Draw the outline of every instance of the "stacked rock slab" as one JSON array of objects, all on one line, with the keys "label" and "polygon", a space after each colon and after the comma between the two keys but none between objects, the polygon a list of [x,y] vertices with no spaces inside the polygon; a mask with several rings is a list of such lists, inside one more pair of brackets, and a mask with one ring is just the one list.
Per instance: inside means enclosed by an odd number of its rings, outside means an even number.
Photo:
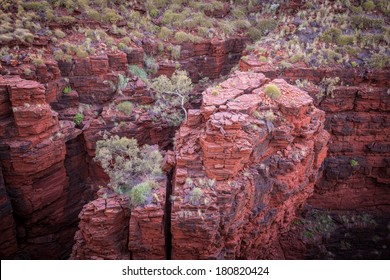
[{"label": "stacked rock slab", "polygon": [[[68,241],[75,232],[74,224],[77,220],[77,215],[85,201],[82,194],[85,190],[81,182],[70,182],[69,177],[75,174],[84,177],[79,173],[84,169],[79,167],[77,172],[73,173],[74,167],[65,163],[68,152],[67,142],[78,137],[81,131],[74,128],[73,123],[65,121],[58,122],[57,113],[53,111],[47,102],[46,89],[42,83],[22,79],[18,76],[0,77],[0,89],[2,96],[2,104],[5,105],[0,118],[0,156],[5,187],[2,187],[0,201],[9,201],[13,204],[11,209],[9,203],[3,203],[1,214],[11,214],[3,217],[9,221],[0,238],[0,244],[3,244],[3,238],[10,243],[2,258],[31,258],[35,259],[56,258],[64,258],[71,251],[71,245]],[[76,158],[78,152],[69,146]],[[14,246],[15,238],[18,242],[18,247]],[[14,237],[9,236],[10,231],[14,233]]]},{"label": "stacked rock slab", "polygon": [[[329,135],[324,129],[325,114],[313,105],[313,99],[305,92],[279,79],[271,81],[261,73],[236,72],[227,80],[213,88],[207,89],[203,94],[203,104],[201,110],[190,110],[187,124],[181,127],[176,140],[176,168],[174,176],[174,182],[172,214],[172,259],[233,259],[284,258],[278,242],[278,237],[296,216],[296,212],[312,193],[319,169],[326,155]],[[264,93],[264,88],[271,83],[277,86],[283,95],[274,100]]]},{"label": "stacked rock slab", "polygon": [[298,64],[282,71],[276,69],[267,63],[262,63],[253,57],[249,57],[248,61],[240,60],[240,67],[241,71],[249,71],[262,72],[269,78],[282,77],[293,83],[297,80],[306,80],[318,86],[324,78],[340,78],[340,85],[335,85],[331,94],[319,95],[319,90],[317,86],[312,86],[307,89],[309,94],[317,99],[318,107],[326,112],[325,128],[331,133],[328,156],[325,161],[323,175],[316,184],[315,193],[311,198],[309,204],[318,208],[342,211],[365,211],[369,209],[379,215],[388,219],[389,215],[390,183],[390,118],[389,114],[390,108],[390,68],[376,69],[334,67],[314,69],[303,65]]},{"label": "stacked rock slab", "polygon": [[165,222],[165,194],[166,180],[162,180],[157,188],[153,189],[153,194],[147,201],[145,205],[134,207],[130,207],[128,195],[119,195],[108,189],[102,189],[98,191],[99,198],[90,202],[84,206],[79,216],[80,219],[79,228],[75,235],[75,243],[72,250],[71,259],[104,259],[108,260],[131,259],[138,259],[142,260],[149,259],[166,259],[165,234],[165,230],[164,226]]}]

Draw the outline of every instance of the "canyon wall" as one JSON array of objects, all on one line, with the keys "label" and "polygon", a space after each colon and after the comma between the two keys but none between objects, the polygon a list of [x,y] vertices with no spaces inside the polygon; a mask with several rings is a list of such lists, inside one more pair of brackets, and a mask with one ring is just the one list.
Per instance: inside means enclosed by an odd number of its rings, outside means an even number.
[{"label": "canyon wall", "polygon": [[[283,253],[278,238],[296,216],[296,212],[313,192],[314,185],[322,162],[326,156],[328,135],[323,126],[325,114],[314,106],[312,98],[304,92],[280,79],[271,81],[262,74],[237,72],[228,79],[215,87],[207,89],[203,94],[203,105],[201,110],[189,111],[188,123],[180,128],[177,141],[172,214],[172,259],[266,259],[283,258]],[[283,94],[275,100],[264,93],[264,88],[271,83],[278,86]]]},{"label": "canyon wall", "polygon": [[[182,125],[176,138],[175,154],[166,153],[164,171],[175,165],[172,194],[166,193],[170,189],[161,186],[155,193],[158,198],[134,209],[120,203],[120,199],[115,195],[97,199],[86,205],[80,215],[81,222],[72,255],[73,259],[118,259],[122,258],[141,259],[234,259],[283,258],[284,254],[279,243],[280,233],[286,230],[300,208],[312,193],[319,169],[326,155],[329,134],[323,128],[325,114],[313,106],[313,99],[304,92],[282,80],[273,80],[272,83],[278,86],[283,94],[275,100],[264,94],[264,88],[271,82],[262,74],[238,72],[216,87],[207,89],[203,94],[203,105],[201,110],[189,110],[188,121]],[[169,195],[169,207],[173,207],[168,213],[163,201]],[[128,247],[123,237],[128,230]]]},{"label": "canyon wall", "polygon": [[[154,120],[146,107],[155,101],[154,93],[150,91],[144,82],[128,70],[128,65],[137,65],[144,68],[144,55],[154,55],[158,45],[151,42],[144,42],[143,47],[135,48],[128,54],[120,51],[112,52],[101,52],[86,58],[73,58],[70,62],[53,60],[51,56],[46,57],[43,65],[29,65],[31,71],[24,71],[26,66],[24,61],[16,61],[11,65],[1,65],[0,93],[0,214],[2,226],[2,233],[0,239],[0,258],[53,259],[69,258],[73,242],[73,238],[78,226],[78,215],[86,203],[95,198],[96,186],[107,184],[107,177],[102,170],[93,160],[96,141],[101,140],[104,131],[122,136],[133,137],[141,144],[158,144],[162,150],[171,147],[176,128],[168,125],[165,120]],[[230,71],[231,67],[237,63],[245,46],[243,38],[238,37],[227,40],[210,40],[195,44],[183,44],[181,57],[175,64],[171,63],[167,66],[164,61],[159,61],[160,66],[158,74],[171,74],[176,68],[176,63],[189,72],[194,81],[207,77],[215,78]],[[165,258],[165,246],[159,245],[161,249],[147,248],[150,240],[146,236],[144,248],[133,249],[132,258]],[[116,105],[124,101],[131,101],[135,105],[130,115],[116,110]],[[134,212],[132,223],[134,227],[143,223],[147,226],[148,217],[142,212]],[[129,77],[126,87],[118,92],[119,74]],[[74,117],[79,112],[85,117],[79,126],[74,126]],[[154,210],[157,219],[162,219],[164,210]],[[158,226],[162,228],[162,238],[164,244],[164,223],[160,221]],[[63,90],[67,87],[71,87],[70,93]],[[165,193],[160,197],[165,202]],[[130,236],[130,241],[139,239]],[[87,258],[88,253],[79,253]],[[145,229],[139,228],[139,233]]]},{"label": "canyon wall", "polygon": [[[40,82],[24,80],[17,76],[11,77],[0,77],[0,85],[4,107],[1,124],[1,161],[6,193],[2,185],[3,200],[12,202],[12,208],[4,206],[4,214],[14,214],[6,217],[8,232],[14,232],[14,237],[4,235],[10,242],[8,250],[2,251],[3,257],[32,258],[36,259],[55,258],[64,258],[72,250],[69,241],[75,233],[74,225],[77,221],[78,210],[86,201],[84,194],[86,190],[84,179],[86,169],[83,165],[84,159],[81,149],[73,144],[74,140],[80,135],[81,131],[76,129],[68,121],[59,121],[57,113],[52,110],[46,99],[44,86]],[[15,247],[15,238],[19,246]]]},{"label": "canyon wall", "polygon": [[329,131],[332,137],[329,143],[329,154],[324,164],[324,174],[317,184],[315,195],[310,199],[311,203],[319,207],[334,209],[356,209],[368,207],[385,207],[388,213],[388,202],[390,198],[389,182],[390,130],[389,124],[390,96],[389,92],[390,84],[390,69],[375,70],[348,68],[311,69],[298,65],[289,69],[279,70],[254,60],[245,61],[241,60],[239,69],[258,71],[265,74],[268,78],[282,77],[293,83],[297,80],[305,80],[319,85],[324,78],[340,78],[339,84],[334,86],[331,92],[320,94],[321,88],[313,85],[306,88],[308,92],[316,101],[317,106],[326,112],[325,128]]},{"label": "canyon wall", "polygon": [[[294,226],[293,232],[285,237],[290,241],[298,236],[300,240],[294,244],[288,241],[285,242],[286,251],[300,252],[289,256],[289,258],[356,258],[361,259],[374,258],[388,258],[389,254],[387,249],[390,217],[390,167],[389,163],[390,153],[390,119],[389,115],[390,105],[390,70],[386,68],[381,70],[354,68],[343,68],[333,67],[318,69],[307,68],[299,63],[288,69],[278,69],[250,57],[247,61],[240,60],[240,69],[264,73],[268,78],[283,77],[292,83],[306,81],[305,89],[315,100],[316,106],[326,112],[325,128],[331,135],[329,143],[328,155],[324,162],[322,175],[316,183],[314,194],[308,200],[306,207],[308,211],[307,215],[312,215],[311,208],[319,210],[322,216],[330,215],[332,219],[332,232],[327,233],[328,237],[315,241],[317,247],[310,245],[305,248],[302,241],[302,228]],[[325,78],[340,79],[338,83],[330,86],[323,83]],[[322,249],[317,246],[322,243]]]}]

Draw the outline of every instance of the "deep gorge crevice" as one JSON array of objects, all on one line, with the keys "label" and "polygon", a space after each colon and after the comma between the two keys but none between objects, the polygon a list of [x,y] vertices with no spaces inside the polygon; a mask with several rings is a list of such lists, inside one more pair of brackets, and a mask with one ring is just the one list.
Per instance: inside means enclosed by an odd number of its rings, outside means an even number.
[{"label": "deep gorge crevice", "polygon": [[[73,245],[72,259],[124,259],[233,258],[237,259],[266,258],[314,259],[319,258],[359,258],[389,259],[388,242],[390,211],[390,150],[389,129],[390,87],[388,63],[380,68],[368,64],[369,44],[361,49],[362,54],[319,65],[318,52],[325,52],[330,56],[341,48],[333,41],[316,52],[291,48],[291,39],[297,36],[296,46],[308,39],[313,26],[322,29],[314,22],[306,23],[298,13],[311,7],[319,11],[323,3],[314,2],[304,6],[302,1],[290,1],[276,7],[278,17],[285,12],[289,23],[276,26],[290,41],[275,42],[264,40],[246,48],[249,39],[244,30],[232,36],[217,36],[198,42],[163,42],[163,51],[159,40],[146,36],[131,43],[131,49],[97,47],[97,52],[84,57],[73,54],[70,60],[53,60],[53,52],[59,46],[47,36],[40,37],[32,44],[25,42],[1,56],[0,103],[0,258],[68,258]],[[161,150],[171,149],[175,132],[181,134],[177,165],[167,174],[167,182],[155,190],[163,198],[160,204],[146,205],[131,212],[126,199],[110,192],[97,191],[97,186],[106,186],[107,176],[93,159],[96,141],[101,139],[103,130],[120,136],[135,137],[140,144],[158,144]],[[178,68],[186,70],[194,82],[209,79],[219,84],[208,90],[198,86],[210,96],[209,102],[191,110],[189,123],[177,129],[169,126],[162,120],[153,120],[147,107],[154,102],[154,95],[143,81],[128,69],[128,64],[149,70],[146,60],[154,60],[160,67],[150,78],[162,74],[170,75]],[[304,140],[311,136],[314,123],[323,117],[318,111],[307,126],[301,124],[313,111],[291,119],[291,123],[282,123],[293,110],[303,113],[292,95],[290,105],[254,107],[253,92],[260,96],[262,84],[255,89],[250,86],[237,96],[234,91],[250,82],[244,79],[230,84],[219,78],[234,69],[252,73],[255,84],[261,72],[270,80],[282,78],[292,85],[305,81],[300,87],[311,95],[316,107],[326,113],[318,128],[324,127],[331,135],[326,159],[321,145],[290,143],[296,132],[288,129],[292,126],[300,127]],[[389,22],[379,4],[374,10],[375,19],[362,13],[358,15],[374,26],[362,26],[361,34],[383,36],[374,44],[383,46],[385,32]],[[272,129],[274,134],[254,148],[257,158],[250,158],[256,169],[238,164],[234,160],[245,155],[249,143]],[[122,101],[132,101],[135,106],[129,117],[114,109]],[[232,13],[228,4],[214,12],[219,23]],[[232,143],[238,144],[240,151],[234,158],[220,148]],[[120,74],[131,79],[120,95],[116,90]],[[84,113],[84,123],[78,128],[73,125],[74,114]],[[201,188],[203,193],[198,202],[191,197],[194,188]],[[175,61],[169,47],[181,50],[181,55]],[[85,37],[65,25],[67,35]],[[232,97],[219,104],[215,104],[222,93]],[[305,168],[301,165],[311,166],[324,160],[323,167]],[[390,54],[386,46],[373,55]],[[275,121],[263,121],[266,110]],[[290,61],[291,52],[300,57],[297,62]],[[299,89],[279,84],[299,95]],[[228,144],[223,137],[236,133]],[[323,144],[325,132],[315,140]],[[257,120],[253,119],[255,112],[263,112]],[[241,141],[235,141],[246,134],[252,136]],[[305,158],[307,151],[313,151],[310,159]],[[316,232],[308,228],[317,226],[322,229]],[[334,79],[324,86],[324,78]],[[336,13],[349,13],[345,7]],[[383,26],[375,27],[375,20],[380,21]],[[66,86],[71,87],[71,92],[63,93]],[[95,227],[94,219],[100,219],[100,225]],[[40,64],[38,53],[45,54]],[[246,223],[248,228],[241,231],[240,226]],[[306,60],[306,54],[318,59]],[[274,33],[262,37],[275,38]],[[287,208],[279,206],[283,199]],[[218,178],[217,182],[207,181],[211,178]],[[15,47],[15,39],[8,44]],[[194,182],[186,184],[187,177]],[[236,178],[228,179],[232,172]],[[111,25],[105,30],[111,33]],[[295,170],[298,174],[288,175]]]},{"label": "deep gorge crevice", "polygon": [[173,191],[173,184],[172,186],[173,175],[174,171],[172,170],[167,173],[167,180],[166,193],[165,202],[164,221],[164,225],[165,247],[165,257],[168,261],[172,259],[172,243],[171,222],[171,211],[172,209],[171,198]]}]

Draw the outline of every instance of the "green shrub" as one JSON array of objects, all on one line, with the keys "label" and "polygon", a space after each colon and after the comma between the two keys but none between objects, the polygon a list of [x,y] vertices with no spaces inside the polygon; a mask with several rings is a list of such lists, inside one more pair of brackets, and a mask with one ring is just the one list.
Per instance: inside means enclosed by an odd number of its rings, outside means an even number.
[{"label": "green shrub", "polygon": [[390,60],[388,56],[383,54],[373,54],[369,60],[367,62],[368,66],[375,69],[381,69],[385,67],[389,64],[389,60]]},{"label": "green shrub", "polygon": [[158,17],[159,13],[157,9],[155,8],[154,8],[149,11],[149,15],[153,18],[154,18]]},{"label": "green shrub", "polygon": [[118,21],[122,19],[122,18],[114,9],[106,8],[103,10],[102,17],[103,22],[108,23],[114,24]]},{"label": "green shrub", "polygon": [[190,191],[189,198],[189,202],[193,205],[198,205],[200,204],[200,200],[203,194],[203,193],[202,189],[196,187]]},{"label": "green shrub", "polygon": [[55,21],[60,24],[69,25],[75,22],[75,18],[71,16],[60,16],[62,17],[57,17],[56,16]]},{"label": "green shrub", "polygon": [[173,46],[171,51],[171,55],[173,59],[177,59],[176,60],[180,58],[181,50],[181,46],[179,45],[175,46]]},{"label": "green shrub", "polygon": [[67,86],[63,89],[63,93],[66,94],[70,93],[72,90],[73,89],[69,86]]},{"label": "green shrub", "polygon": [[88,8],[86,11],[86,13],[88,17],[89,18],[93,20],[98,21],[100,20],[100,13],[97,11],[91,8]]},{"label": "green shrub", "polygon": [[8,43],[14,39],[15,38],[11,35],[13,34],[8,33],[6,34],[0,34],[0,42],[1,44],[5,44]]},{"label": "green shrub", "polygon": [[265,56],[261,56],[258,58],[259,62],[261,62],[266,63],[268,60]]},{"label": "green shrub", "polygon": [[142,39],[144,38],[144,34],[136,30],[133,30],[130,34],[135,37],[140,38],[138,39]]},{"label": "green shrub", "polygon": [[27,10],[31,10],[35,11],[44,12],[48,9],[50,8],[50,4],[46,1],[34,1],[28,2],[22,1],[25,3],[22,3],[23,8]]},{"label": "green shrub", "polygon": [[169,10],[166,10],[161,19],[161,23],[165,25],[169,25],[173,23],[174,22],[178,15],[179,14],[175,13],[172,11],[168,9]]},{"label": "green shrub", "polygon": [[320,36],[320,37],[324,42],[331,43],[337,41],[338,37],[342,35],[341,31],[337,28],[332,28],[334,27],[330,28],[329,28],[323,32]]},{"label": "green shrub", "polygon": [[248,34],[250,38],[254,41],[260,40],[262,36],[262,33],[258,28],[254,27],[250,27],[248,30]]},{"label": "green shrub", "polygon": [[253,112],[253,116],[257,119],[261,119],[262,117],[262,116],[259,111],[257,111],[257,110]]},{"label": "green shrub", "polygon": [[220,21],[219,23],[219,27],[221,28],[225,35],[227,35],[227,36],[235,34],[236,30],[236,26],[235,26],[234,22],[227,20],[223,21]]},{"label": "green shrub", "polygon": [[290,63],[295,63],[301,60],[303,56],[300,54],[296,54],[292,56],[290,60],[292,62]]},{"label": "green shrub", "polygon": [[88,52],[80,47],[78,48],[77,48],[76,52],[76,56],[78,56],[80,58],[84,58],[88,57]]},{"label": "green shrub", "polygon": [[248,20],[244,19],[237,19],[239,20],[235,20],[233,23],[237,29],[243,29],[243,30],[247,29],[251,27],[251,23]]},{"label": "green shrub", "polygon": [[164,43],[160,42],[159,41],[157,46],[158,50],[159,54],[160,53],[164,52]]},{"label": "green shrub", "polygon": [[84,117],[84,115],[80,113],[78,113],[74,116],[73,120],[76,126],[80,126],[82,124]]},{"label": "green shrub", "polygon": [[158,35],[158,38],[165,41],[171,37],[172,37],[173,33],[173,31],[164,26],[163,27],[162,26]]},{"label": "green shrub", "polygon": [[129,71],[134,75],[145,81],[147,80],[147,74],[144,69],[143,69],[136,65],[129,65]]},{"label": "green shrub", "polygon": [[32,72],[33,71],[29,68],[24,68],[23,71],[24,75],[29,76]]},{"label": "green shrub", "polygon": [[353,15],[350,17],[351,23],[351,25],[355,28],[367,28],[365,29],[372,28],[379,28],[384,25],[384,19],[379,17],[371,17],[363,15]]},{"label": "green shrub", "polygon": [[263,36],[268,34],[270,32],[276,28],[278,23],[277,20],[270,18],[272,19],[263,19],[259,20],[256,26],[257,28]]},{"label": "green shrub", "polygon": [[43,59],[41,58],[43,57],[37,56],[32,56],[31,59],[33,65],[38,66],[43,66],[45,64]]},{"label": "green shrub", "polygon": [[187,111],[184,106],[189,98],[189,94],[193,88],[191,79],[187,75],[186,71],[182,71],[176,70],[170,79],[166,76],[162,75],[154,79],[150,87],[157,93],[157,100],[152,110],[156,120],[164,120],[171,126],[176,126],[180,124],[183,119],[183,117],[178,110],[179,105],[184,114],[184,119],[187,120]]},{"label": "green shrub", "polygon": [[151,193],[152,189],[156,187],[157,184],[153,181],[149,180],[138,184],[132,188],[129,192],[130,204],[134,207],[138,206],[143,205],[146,203],[148,198],[151,197]]},{"label": "green shrub", "polygon": [[189,34],[183,31],[178,31],[180,32],[176,32],[175,36],[175,40],[181,43],[183,42],[187,42],[191,41],[190,36]]},{"label": "green shrub", "polygon": [[154,74],[158,71],[159,67],[159,65],[155,58],[154,58],[150,56],[145,56],[144,61],[144,63],[148,73],[153,74]]},{"label": "green shrub", "polygon": [[123,101],[125,102],[122,102],[117,105],[116,104],[116,108],[119,112],[120,111],[129,116],[132,112],[134,107],[133,103],[132,103],[128,101]]},{"label": "green shrub", "polygon": [[33,42],[35,37],[29,30],[21,28],[17,28],[13,33],[14,37],[22,42],[27,42],[31,43]]},{"label": "green shrub", "polygon": [[65,37],[66,35],[63,31],[59,29],[55,29],[54,32],[54,34],[56,37],[61,39]]},{"label": "green shrub", "polygon": [[354,41],[356,37],[353,35],[341,35],[336,39],[336,43],[340,46],[351,45],[353,45]]},{"label": "green shrub", "polygon": [[265,112],[264,117],[267,121],[273,122],[274,121],[276,117],[272,110],[269,110]]},{"label": "green shrub", "polygon": [[268,84],[264,89],[264,93],[268,96],[273,99],[278,99],[281,95],[282,94],[278,86],[277,86],[273,84]]},{"label": "green shrub", "polygon": [[350,160],[350,165],[353,167],[359,166],[359,162],[357,160],[353,159]]},{"label": "green shrub", "polygon": [[[129,139],[125,137],[113,136],[109,137],[105,134],[102,140],[97,141],[96,146],[96,155],[94,160],[100,163],[100,164],[110,179],[108,186],[119,194],[128,193],[137,186],[133,193],[133,198],[132,202],[142,202],[142,198],[147,195],[146,189],[153,186],[153,181],[162,175],[161,165],[162,163],[162,157],[157,146],[144,145],[143,147],[139,147],[136,139]],[[132,195],[130,192],[130,198]]]},{"label": "green shrub", "polygon": [[372,11],[375,7],[375,3],[372,1],[371,0],[364,2],[363,5],[362,4],[364,10],[367,11]]}]

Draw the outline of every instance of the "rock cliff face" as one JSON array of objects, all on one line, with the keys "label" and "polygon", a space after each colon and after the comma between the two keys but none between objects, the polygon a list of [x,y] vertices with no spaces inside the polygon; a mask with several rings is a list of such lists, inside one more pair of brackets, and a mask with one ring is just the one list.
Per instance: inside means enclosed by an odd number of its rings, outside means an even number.
[{"label": "rock cliff face", "polygon": [[[387,225],[390,218],[390,210],[388,202],[390,201],[389,137],[390,133],[389,120],[390,97],[389,92],[390,83],[388,78],[390,72],[388,68],[380,70],[348,68],[311,69],[300,65],[295,65],[291,68],[279,70],[271,67],[267,64],[250,58],[240,62],[240,69],[247,70],[260,71],[270,78],[277,77],[283,77],[293,83],[297,80],[305,80],[313,84],[305,87],[307,91],[315,100],[317,106],[326,112],[325,129],[330,132],[331,136],[328,146],[328,155],[324,162],[323,174],[316,183],[314,194],[308,200],[307,206],[316,208],[328,215],[340,226],[335,227],[330,237],[326,238],[321,248],[328,247],[328,252],[319,252],[318,248],[304,250],[302,240],[295,244],[284,245],[287,252],[291,248],[298,252],[297,246],[301,243],[301,255],[289,256],[293,258],[362,258],[388,258],[388,253],[382,243],[386,241],[388,233]],[[333,86],[331,90],[321,94],[325,86],[320,83],[325,78],[340,79],[339,83]],[[294,236],[302,236],[301,229],[297,230],[288,236],[286,243],[292,240]],[[350,222],[346,224],[343,220],[353,220],[357,221],[364,216],[364,222],[358,222],[352,227]]]},{"label": "rock cliff face", "polygon": [[79,229],[76,234],[71,259],[109,259],[113,260],[118,259],[166,259],[165,234],[165,206],[166,180],[160,182],[159,187],[153,190],[153,198],[146,205],[133,208],[130,207],[127,195],[119,196],[108,189],[103,189],[98,192],[99,198],[90,202],[84,206],[79,216],[80,220]]},{"label": "rock cliff face", "polygon": [[[176,128],[170,126],[163,120],[154,120],[146,108],[155,101],[155,97],[142,80],[128,72],[128,65],[137,65],[144,68],[144,54],[152,55],[157,52],[157,44],[145,41],[141,47],[135,48],[128,55],[120,51],[112,52],[104,52],[85,58],[74,58],[69,62],[61,61],[57,62],[47,56],[43,65],[36,66],[30,65],[30,72],[14,65],[2,65],[0,69],[2,74],[9,73],[0,77],[0,214],[2,226],[0,241],[1,258],[40,258],[49,259],[68,258],[71,250],[74,234],[77,228],[79,214],[83,205],[93,198],[93,191],[91,187],[107,183],[107,178],[99,166],[93,160],[96,141],[101,140],[104,130],[122,136],[135,137],[140,144],[158,144],[163,150],[171,146]],[[197,44],[182,44],[181,58],[176,62],[189,72],[195,82],[203,77],[216,78],[229,72],[231,67],[237,63],[244,48],[245,39],[236,37],[226,40],[210,40]],[[165,258],[164,215],[164,207],[150,209],[151,217],[142,212],[133,211],[132,220],[126,224],[134,229],[130,235],[128,244],[132,258]],[[131,101],[135,105],[131,114],[127,115],[115,109],[115,105],[124,101]],[[142,233],[149,227],[149,219],[156,220],[157,225],[151,238],[158,248],[149,248],[151,240]],[[176,69],[176,65],[165,65],[164,61],[159,61],[160,66],[158,74],[170,74]],[[125,88],[118,92],[119,73],[130,78]],[[85,117],[79,128],[74,126],[73,119],[76,113],[82,113]],[[78,252],[74,257],[99,258],[92,253]],[[87,213],[94,211],[100,214],[101,208],[91,207],[82,212]],[[165,192],[160,195],[161,203],[165,204]],[[100,258],[111,258],[113,256],[103,253]],[[144,243],[139,243],[138,236],[144,236]],[[72,89],[69,93],[62,90],[68,86]]]},{"label": "rock cliff face", "polygon": [[[227,75],[231,69],[236,65],[241,57],[241,54],[245,47],[246,38],[238,37],[232,37],[225,40],[216,38],[198,43],[189,43],[183,44],[181,49],[180,64],[183,68],[187,70],[194,83],[205,77],[212,79],[216,79],[222,75]],[[175,64],[165,63],[161,64],[157,74],[166,74],[171,75],[176,69]],[[157,44],[153,44],[151,48],[153,53],[157,53]]]},{"label": "rock cliff face", "polygon": [[[304,92],[282,80],[272,80],[280,89],[283,95],[274,101],[264,93],[264,88],[271,82],[262,74],[238,72],[215,88],[207,89],[203,94],[203,106],[201,110],[190,110],[187,124],[181,127],[176,139],[176,160],[168,152],[165,167],[176,165],[173,180],[174,185],[170,202],[172,206],[171,213],[167,212],[165,201],[169,189],[162,186],[156,191],[156,199],[144,206],[130,210],[116,196],[97,199],[86,205],[80,215],[81,222],[71,257],[77,259],[117,259],[121,258],[144,259],[228,259],[284,258],[278,238],[296,216],[296,212],[313,192],[314,183],[326,154],[329,135],[323,128],[324,113],[314,107],[312,98]],[[128,245],[125,245],[124,232],[128,232]],[[168,222],[172,225],[167,231]]]},{"label": "rock cliff face", "polygon": [[311,199],[311,203],[319,207],[342,210],[348,210],[369,207],[384,207],[388,213],[388,202],[390,198],[389,182],[389,140],[388,135],[390,134],[389,121],[390,96],[388,90],[390,85],[389,78],[389,69],[377,70],[351,69],[319,69],[315,70],[299,66],[284,70],[270,69],[269,65],[250,60],[240,62],[240,69],[260,71],[270,78],[277,77],[283,77],[294,83],[298,79],[304,79],[318,85],[325,78],[340,78],[340,85],[335,85],[331,92],[322,96],[318,94],[321,88],[313,86],[307,88],[308,93],[315,98],[317,106],[326,112],[325,128],[329,131],[332,137],[329,143],[329,155],[325,161],[323,176],[317,183],[316,194]]},{"label": "rock cliff face", "polygon": [[[7,104],[2,112],[1,131],[1,151],[2,167],[6,193],[2,185],[2,196],[5,203],[3,214],[7,214],[8,224],[5,228],[17,233],[13,237],[5,236],[10,242],[9,247],[4,257],[32,258],[36,259],[47,258],[64,258],[70,251],[69,239],[75,232],[73,225],[76,221],[78,211],[85,202],[82,195],[85,191],[84,183],[83,167],[77,167],[84,159],[79,149],[72,144],[81,132],[65,121],[58,122],[57,113],[52,110],[46,101],[45,90],[44,86],[38,82],[25,80],[18,77],[0,77],[0,84],[3,100],[3,104]],[[15,239],[18,239],[18,249],[15,245]],[[9,201],[13,202],[10,210]],[[13,212],[13,217],[9,215]]]},{"label": "rock cliff face", "polygon": [[187,125],[181,126],[177,139],[176,157],[177,162],[174,179],[172,218],[172,259],[234,259],[283,258],[283,253],[278,243],[278,237],[295,217],[297,210],[313,192],[314,185],[321,164],[325,157],[329,135],[323,128],[325,114],[313,106],[313,99],[304,92],[288,84],[283,80],[273,80],[272,83],[280,88],[282,95],[277,99],[273,99],[264,94],[264,88],[271,82],[263,74],[238,72],[219,85],[204,92],[202,109],[190,111]]}]

